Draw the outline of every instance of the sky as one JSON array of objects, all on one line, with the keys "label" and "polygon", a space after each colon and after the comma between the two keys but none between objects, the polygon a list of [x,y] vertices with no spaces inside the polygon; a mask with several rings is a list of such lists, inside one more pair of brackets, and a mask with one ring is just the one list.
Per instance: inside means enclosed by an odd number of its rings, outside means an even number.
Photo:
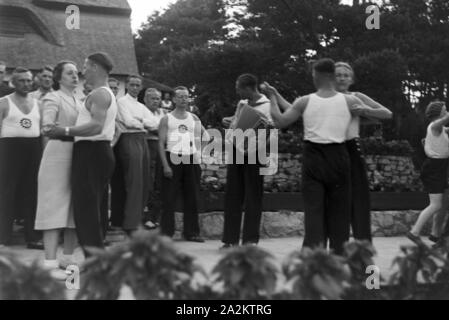
[{"label": "sky", "polygon": [[[169,4],[177,1],[175,0],[128,0],[129,3],[132,9],[131,21],[132,27],[133,32],[137,32],[142,23],[146,22],[148,16],[150,16],[153,12],[158,10],[160,11],[167,8]],[[342,3],[351,4],[353,0],[342,0]]]},{"label": "sky", "polygon": [[132,9],[131,21],[133,33],[138,30],[142,23],[146,22],[148,16],[149,16],[155,11],[160,10],[167,8],[169,4],[175,2],[175,0],[128,0],[129,3]]}]

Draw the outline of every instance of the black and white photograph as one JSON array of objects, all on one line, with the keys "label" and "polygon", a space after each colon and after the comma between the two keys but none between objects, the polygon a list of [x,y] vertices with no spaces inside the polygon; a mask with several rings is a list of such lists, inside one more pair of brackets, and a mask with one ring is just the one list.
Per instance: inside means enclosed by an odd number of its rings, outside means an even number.
[{"label": "black and white photograph", "polygon": [[229,316],[268,318],[296,308],[294,303],[285,308],[279,303],[318,300],[449,300],[449,0],[0,0],[0,300],[136,300],[172,302],[164,308],[156,302],[149,307],[172,317],[214,318]]}]

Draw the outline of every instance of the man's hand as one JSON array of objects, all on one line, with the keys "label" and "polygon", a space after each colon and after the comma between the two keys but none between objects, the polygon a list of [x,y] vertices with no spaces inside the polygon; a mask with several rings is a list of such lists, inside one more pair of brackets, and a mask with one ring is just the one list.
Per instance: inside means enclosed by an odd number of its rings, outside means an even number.
[{"label": "man's hand", "polygon": [[260,87],[263,94],[264,93],[267,97],[276,96],[278,92],[277,93],[277,89],[270,85],[266,82],[263,82]]},{"label": "man's hand", "polygon": [[173,176],[173,171],[170,166],[166,166],[168,167],[164,167],[164,176],[167,178],[171,179]]},{"label": "man's hand", "polygon": [[225,128],[229,128],[232,122],[233,118],[234,117],[226,117],[222,119],[222,124]]},{"label": "man's hand", "polygon": [[46,136],[50,138],[59,138],[65,136],[65,129],[57,126],[52,126],[52,127],[47,129],[47,131]]},{"label": "man's hand", "polygon": [[362,116],[362,117],[366,114],[367,108],[366,106],[358,104],[357,104],[353,106],[352,110],[352,114],[355,116]]}]

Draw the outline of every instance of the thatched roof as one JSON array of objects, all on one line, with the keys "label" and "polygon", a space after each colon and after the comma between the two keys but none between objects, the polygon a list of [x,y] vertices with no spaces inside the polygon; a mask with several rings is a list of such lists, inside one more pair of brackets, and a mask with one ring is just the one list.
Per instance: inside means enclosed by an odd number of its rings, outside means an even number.
[{"label": "thatched roof", "polygon": [[[104,51],[111,55],[115,63],[115,67],[112,73],[116,75],[137,74],[137,65],[130,21],[131,8],[126,0],[17,0],[0,0],[0,60],[4,60],[10,67],[24,66],[34,70],[40,69],[45,64],[55,65],[58,61],[67,59],[76,62],[80,69],[86,56],[97,51]],[[70,30],[66,28],[66,17],[65,8],[72,3],[80,7],[80,30]]]}]

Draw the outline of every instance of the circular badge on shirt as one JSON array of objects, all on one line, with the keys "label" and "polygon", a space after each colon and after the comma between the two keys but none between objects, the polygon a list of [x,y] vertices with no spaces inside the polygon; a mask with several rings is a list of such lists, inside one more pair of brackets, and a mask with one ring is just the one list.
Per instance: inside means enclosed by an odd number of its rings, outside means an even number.
[{"label": "circular badge on shirt", "polygon": [[183,125],[179,125],[178,130],[180,133],[186,133],[188,130],[187,126]]},{"label": "circular badge on shirt", "polygon": [[25,129],[30,129],[32,126],[32,121],[30,119],[24,118],[20,120],[20,125]]}]

